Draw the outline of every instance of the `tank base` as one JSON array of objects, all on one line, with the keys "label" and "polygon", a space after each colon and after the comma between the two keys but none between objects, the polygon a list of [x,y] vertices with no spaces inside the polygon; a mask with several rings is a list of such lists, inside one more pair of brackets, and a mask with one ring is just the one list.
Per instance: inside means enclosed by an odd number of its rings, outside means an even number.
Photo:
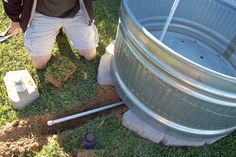
[{"label": "tank base", "polygon": [[140,119],[130,110],[125,113],[124,114],[122,118],[122,124],[130,130],[134,132],[143,138],[158,144],[160,143],[167,146],[198,146],[209,145],[214,143],[220,139],[226,136],[216,137],[209,139],[198,139],[200,140],[195,139],[191,139],[184,137],[184,138],[179,136],[179,135],[168,134],[168,132],[165,132],[163,127],[160,124],[159,129],[156,126],[155,128],[150,125],[146,123]]}]

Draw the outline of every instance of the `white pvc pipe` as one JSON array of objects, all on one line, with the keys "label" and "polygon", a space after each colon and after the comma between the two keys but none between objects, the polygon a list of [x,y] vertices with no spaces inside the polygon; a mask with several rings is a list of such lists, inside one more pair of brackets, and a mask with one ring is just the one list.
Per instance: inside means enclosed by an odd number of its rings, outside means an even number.
[{"label": "white pvc pipe", "polygon": [[164,27],[162,31],[162,33],[159,39],[161,41],[163,41],[165,35],[171,21],[176,10],[176,8],[177,8],[180,1],[181,0],[175,0],[172,7],[169,15]]},{"label": "white pvc pipe", "polygon": [[55,124],[63,122],[77,118],[85,116],[91,114],[95,113],[109,109],[120,106],[124,104],[124,102],[120,102],[116,103],[109,105],[98,108],[91,110],[80,113],[73,115],[58,119],[54,120],[51,120],[46,123],[48,124],[46,125],[51,126]]}]

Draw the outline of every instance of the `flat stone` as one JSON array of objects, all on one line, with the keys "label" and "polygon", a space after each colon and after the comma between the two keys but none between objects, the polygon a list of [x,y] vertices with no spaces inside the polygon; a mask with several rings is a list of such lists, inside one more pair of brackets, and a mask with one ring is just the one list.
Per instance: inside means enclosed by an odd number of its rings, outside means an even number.
[{"label": "flat stone", "polygon": [[112,43],[106,48],[106,52],[101,58],[100,63],[98,68],[97,81],[99,85],[114,85],[114,84],[111,73],[111,64],[112,56],[114,53],[114,42]]},{"label": "flat stone", "polygon": [[[39,97],[39,94],[38,89],[33,79],[27,70],[21,70],[19,71],[11,71],[7,73],[6,74],[4,78],[4,83],[5,83],[8,95],[12,103],[14,108],[19,110],[31,103]],[[26,87],[26,90],[23,92],[17,92],[17,91],[14,84],[14,77],[16,77],[17,76],[21,76]]]},{"label": "flat stone", "polygon": [[115,40],[113,41],[107,46],[105,51],[107,54],[114,55],[114,50]]},{"label": "flat stone", "polygon": [[137,117],[136,116],[131,110],[129,110],[123,114],[122,120],[122,124],[128,128],[129,130],[133,131],[137,134],[145,139],[149,140],[155,143],[160,143],[163,139],[165,135],[166,134],[162,132],[158,130],[157,130],[143,121]]},{"label": "flat stone", "polygon": [[135,132],[137,134],[143,138],[158,144],[158,143],[162,143],[163,145],[170,146],[200,146],[212,144],[219,140],[220,139],[226,136],[226,135],[220,137],[208,139],[192,139],[187,137],[183,137],[172,133],[171,135],[163,130],[161,126],[160,125],[160,129],[155,128],[149,125],[136,116],[131,110],[130,110],[123,114],[122,123],[122,124],[130,130]]},{"label": "flat stone", "polygon": [[163,140],[162,139],[162,144],[169,146],[194,146],[194,147],[198,146],[209,145],[214,143],[220,139],[226,136],[226,135],[220,137],[216,137],[208,139],[192,139],[186,138],[176,135],[169,135],[167,132],[166,134]]},{"label": "flat stone", "polygon": [[166,134],[163,140],[162,139],[162,144],[166,145],[167,146],[203,146],[205,144],[205,140],[196,140],[190,139],[192,140],[188,139],[190,140],[182,138],[181,138],[176,135],[176,136]]}]

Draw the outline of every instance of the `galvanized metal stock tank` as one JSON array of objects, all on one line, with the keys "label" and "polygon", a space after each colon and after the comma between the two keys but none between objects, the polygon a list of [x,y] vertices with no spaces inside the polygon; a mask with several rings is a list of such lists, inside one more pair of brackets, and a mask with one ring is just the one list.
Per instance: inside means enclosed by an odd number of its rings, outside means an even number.
[{"label": "galvanized metal stock tank", "polygon": [[115,47],[115,55],[113,59],[113,75],[117,89],[122,98],[133,112],[140,118],[146,122],[157,128],[162,128],[166,132],[188,138],[195,139],[204,139],[220,137],[232,132],[236,129],[236,29],[236,1],[232,0],[181,0],[162,44],[158,39],[174,0],[122,0],[120,12],[120,20]]}]

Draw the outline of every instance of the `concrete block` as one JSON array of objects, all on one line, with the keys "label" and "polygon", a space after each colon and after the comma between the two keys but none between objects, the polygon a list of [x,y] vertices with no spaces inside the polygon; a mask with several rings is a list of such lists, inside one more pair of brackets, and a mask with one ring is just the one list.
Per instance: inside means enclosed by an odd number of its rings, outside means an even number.
[{"label": "concrete block", "polygon": [[[12,103],[14,108],[19,110],[31,103],[39,97],[39,94],[38,89],[33,79],[27,70],[21,70],[19,71],[11,71],[7,73],[6,74],[4,78],[4,83],[5,83],[8,95]],[[25,87],[25,90],[23,91],[18,92],[16,87],[15,84],[16,77],[21,77]]]},{"label": "concrete block", "polygon": [[114,45],[115,41],[114,41],[106,47],[106,52],[101,58],[100,63],[98,68],[97,81],[99,85],[114,85],[114,84],[111,74],[111,63],[112,57],[114,54]]},{"label": "concrete block", "polygon": [[212,144],[219,140],[220,139],[226,136],[227,135],[225,135],[221,137],[209,139],[191,139],[187,137],[180,136],[172,133],[171,135],[167,132],[165,132],[163,128],[160,125],[160,129],[154,128],[143,121],[136,116],[133,112],[130,110],[123,114],[122,123],[122,124],[130,130],[135,132],[137,134],[143,138],[151,141],[155,143],[162,143],[163,145],[170,146],[200,146]]},{"label": "concrete block", "polygon": [[202,146],[206,143],[205,142],[204,140],[200,140],[186,139],[179,137],[177,136],[179,135],[174,135],[176,136],[166,134],[163,140],[162,139],[162,144],[163,144],[167,146]]},{"label": "concrete block", "polygon": [[114,48],[115,40],[113,41],[106,47],[106,51],[105,51],[107,54],[114,55]]},{"label": "concrete block", "polygon": [[136,118],[135,114],[130,110],[123,114],[122,120],[122,124],[128,128],[129,130],[133,131],[137,134],[145,139],[149,140],[155,143],[160,143],[163,139],[165,135],[166,134],[162,132],[155,129],[143,121],[141,120],[137,117]]},{"label": "concrete block", "polygon": [[112,57],[111,55],[106,53],[107,54],[104,54],[101,58],[100,63],[98,68],[97,81],[99,85],[112,85],[114,84],[113,81],[111,74],[111,61]]},{"label": "concrete block", "polygon": [[175,135],[171,135],[167,133],[166,134],[163,140],[162,139],[162,144],[166,145],[167,146],[194,146],[194,147],[198,146],[209,145],[214,143],[220,139],[226,136],[226,135],[220,137],[216,137],[208,139],[192,139],[185,137],[178,136],[177,134]]}]

